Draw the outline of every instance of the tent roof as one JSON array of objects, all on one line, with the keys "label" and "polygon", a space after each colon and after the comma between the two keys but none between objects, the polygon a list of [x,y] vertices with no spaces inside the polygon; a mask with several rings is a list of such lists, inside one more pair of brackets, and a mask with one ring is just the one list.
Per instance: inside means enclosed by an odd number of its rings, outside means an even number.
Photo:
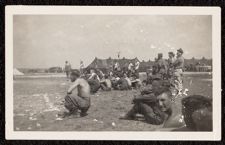
[{"label": "tent roof", "polygon": [[13,71],[13,75],[24,75],[24,73],[20,72],[18,69],[14,68]]}]

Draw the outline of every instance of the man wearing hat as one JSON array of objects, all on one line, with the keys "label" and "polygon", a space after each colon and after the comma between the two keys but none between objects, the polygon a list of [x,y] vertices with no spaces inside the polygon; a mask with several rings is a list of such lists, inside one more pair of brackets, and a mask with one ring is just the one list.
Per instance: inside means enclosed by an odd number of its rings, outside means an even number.
[{"label": "man wearing hat", "polygon": [[183,73],[184,63],[183,52],[182,48],[181,48],[177,50],[177,58],[173,64],[174,70],[174,84],[175,88],[178,92],[178,94],[180,94],[183,88],[183,79],[182,81]]}]

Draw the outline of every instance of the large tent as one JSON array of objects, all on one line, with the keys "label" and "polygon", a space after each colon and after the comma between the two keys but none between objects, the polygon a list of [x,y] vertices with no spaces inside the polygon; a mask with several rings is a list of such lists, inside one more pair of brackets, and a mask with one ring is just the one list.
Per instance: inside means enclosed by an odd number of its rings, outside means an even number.
[{"label": "large tent", "polygon": [[123,58],[121,59],[114,59],[110,58],[106,59],[100,59],[96,57],[95,58],[86,68],[86,70],[89,70],[94,68],[95,69],[99,69],[103,71],[107,71],[109,69],[117,62],[118,62],[121,68],[127,68],[130,62],[131,63],[135,63],[137,61],[141,62],[136,58],[132,59]]},{"label": "large tent", "polygon": [[14,68],[13,71],[13,75],[18,75],[16,76],[20,75],[24,75],[24,73],[20,72],[18,69]]}]

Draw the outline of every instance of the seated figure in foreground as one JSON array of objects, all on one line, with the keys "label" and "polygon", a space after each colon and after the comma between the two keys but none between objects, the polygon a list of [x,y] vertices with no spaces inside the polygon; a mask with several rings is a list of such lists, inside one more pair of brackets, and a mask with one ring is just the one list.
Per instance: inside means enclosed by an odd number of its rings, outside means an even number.
[{"label": "seated figure in foreground", "polygon": [[152,124],[157,125],[161,125],[162,123],[164,127],[179,127],[184,126],[184,124],[181,120],[182,118],[181,113],[177,111],[175,106],[173,104],[172,99],[172,95],[168,88],[169,88],[166,84],[165,86],[163,81],[155,80],[152,83],[152,91],[148,91],[148,93],[143,93],[140,95],[135,97],[133,101],[134,105],[133,108],[124,116],[120,118],[123,119],[134,119],[136,118],[136,114],[142,114],[144,117],[146,122]]},{"label": "seated figure in foreground", "polygon": [[65,108],[70,112],[65,112],[62,114],[62,118],[63,117],[74,115],[77,116],[79,112],[77,111],[80,111],[80,116],[82,117],[87,115],[86,111],[87,112],[90,106],[90,87],[88,83],[85,79],[81,78],[79,72],[72,72],[70,76],[71,82],[73,82],[73,83],[70,87],[67,92],[67,94],[65,98],[65,105],[64,103]]},{"label": "seated figure in foreground", "polygon": [[182,112],[184,116],[184,120],[187,126],[173,130],[174,131],[212,131],[212,125],[213,127],[212,120],[212,100],[209,98],[199,95],[193,95],[182,99]]}]

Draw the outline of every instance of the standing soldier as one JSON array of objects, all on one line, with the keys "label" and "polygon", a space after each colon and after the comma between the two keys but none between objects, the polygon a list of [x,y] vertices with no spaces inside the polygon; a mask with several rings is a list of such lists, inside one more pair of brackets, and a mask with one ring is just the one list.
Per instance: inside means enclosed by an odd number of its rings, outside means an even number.
[{"label": "standing soldier", "polygon": [[167,66],[166,62],[163,58],[163,54],[161,53],[159,53],[158,56],[157,67],[158,65],[158,74],[160,74],[161,78],[164,79],[166,77],[167,73]]},{"label": "standing soldier", "polygon": [[182,80],[183,75],[184,59],[182,55],[183,55],[183,51],[181,48],[177,50],[177,58],[174,63],[173,65],[174,67],[174,75],[173,73],[174,77],[175,88],[178,92],[178,95],[179,93],[180,95],[183,88],[183,78]]},{"label": "standing soldier", "polygon": [[174,59],[175,54],[173,52],[169,52],[168,55],[169,55],[168,64],[168,78],[172,78],[174,70],[173,64],[175,61],[175,57]]},{"label": "standing soldier", "polygon": [[67,61],[65,61],[65,68],[64,68],[67,78],[68,79],[70,75],[71,70],[71,66],[69,62]]},{"label": "standing soldier", "polygon": [[80,72],[82,76],[84,72],[83,73],[84,68],[84,64],[83,61],[80,61]]},{"label": "standing soldier", "polygon": [[140,63],[137,59],[135,63],[135,69],[134,67],[135,71],[135,74],[136,78],[139,78],[139,71]]}]

